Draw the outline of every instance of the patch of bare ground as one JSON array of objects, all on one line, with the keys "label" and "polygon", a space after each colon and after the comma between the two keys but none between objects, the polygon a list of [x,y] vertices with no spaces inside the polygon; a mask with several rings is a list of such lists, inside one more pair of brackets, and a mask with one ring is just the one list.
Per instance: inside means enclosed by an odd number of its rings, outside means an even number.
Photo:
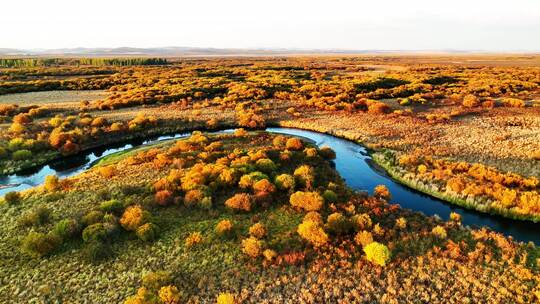
[{"label": "patch of bare ground", "polygon": [[109,93],[103,90],[77,90],[65,91],[47,91],[9,94],[5,95],[0,95],[0,104],[16,104],[20,106],[29,105],[45,105],[49,108],[78,108],[81,101],[92,101],[105,98],[107,97]]}]

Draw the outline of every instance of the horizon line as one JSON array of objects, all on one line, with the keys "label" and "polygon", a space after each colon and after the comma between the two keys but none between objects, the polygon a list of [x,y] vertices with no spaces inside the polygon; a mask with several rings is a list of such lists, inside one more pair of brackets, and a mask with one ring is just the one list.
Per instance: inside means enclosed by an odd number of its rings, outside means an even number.
[{"label": "horizon line", "polygon": [[[233,51],[248,52],[268,52],[277,53],[281,52],[292,53],[300,53],[304,52],[317,54],[318,53],[337,53],[350,54],[361,53],[365,54],[372,53],[439,53],[455,54],[457,53],[478,54],[539,54],[540,50],[520,49],[497,50],[481,49],[460,49],[444,48],[422,49],[378,49],[374,48],[364,49],[340,48],[331,47],[327,48],[309,48],[287,47],[213,47],[191,46],[159,46],[137,47],[128,46],[110,47],[105,46],[95,47],[76,46],[78,47],[32,48],[0,47],[0,55],[9,55],[9,52],[16,53],[11,55],[57,55],[53,52],[59,52],[58,55],[62,54],[66,55],[73,54],[77,54],[76,50],[83,51],[110,52],[119,51],[126,49],[131,49],[135,51],[186,51],[220,51],[229,52]],[[21,53],[29,53],[27,54],[19,54]]]}]

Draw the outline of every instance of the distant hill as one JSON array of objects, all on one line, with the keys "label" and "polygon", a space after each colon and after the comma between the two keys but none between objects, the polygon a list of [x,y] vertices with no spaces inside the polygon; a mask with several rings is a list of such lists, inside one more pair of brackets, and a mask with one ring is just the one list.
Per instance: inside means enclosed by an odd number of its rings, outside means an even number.
[{"label": "distant hill", "polygon": [[23,50],[7,48],[0,48],[0,56],[4,56],[17,55],[24,55],[25,51]]},{"label": "distant hill", "polygon": [[251,49],[229,48],[211,48],[189,47],[167,47],[145,48],[124,47],[112,48],[89,48],[80,47],[76,48],[44,49],[22,49],[0,48],[0,56],[64,56],[107,57],[130,56],[160,56],[164,57],[187,56],[232,56],[236,55],[240,56],[283,55],[306,54],[390,54],[409,53],[413,54],[418,53],[473,53],[473,51],[462,51],[452,50],[430,51],[374,50],[351,50],[329,49],[298,49],[276,48],[257,48]]},{"label": "distant hill", "polygon": [[[493,52],[482,50],[461,50],[453,49],[431,50],[386,50],[322,49],[271,48],[214,48],[192,47],[165,47],[143,48],[128,47],[108,48],[90,48],[79,47],[75,48],[43,49],[26,49],[0,48],[0,57],[23,57],[27,56],[32,57],[129,57],[133,56],[158,57],[208,56],[264,56],[324,54],[331,55],[333,54],[338,55],[370,54],[377,55],[389,54],[394,55],[402,55],[406,54],[413,55],[431,54],[448,55],[494,54],[511,54],[507,52]],[[540,52],[521,52],[517,51],[510,53],[527,55],[538,54]]]}]

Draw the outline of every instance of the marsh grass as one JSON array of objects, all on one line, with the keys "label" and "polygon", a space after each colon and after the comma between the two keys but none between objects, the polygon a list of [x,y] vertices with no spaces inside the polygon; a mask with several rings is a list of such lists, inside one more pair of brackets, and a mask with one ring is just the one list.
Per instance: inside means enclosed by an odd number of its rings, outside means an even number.
[{"label": "marsh grass", "polygon": [[[374,153],[371,158],[380,166],[396,181],[408,187],[429,195],[458,206],[477,211],[505,217],[516,220],[526,220],[534,222],[540,222],[540,216],[515,212],[511,209],[504,208],[485,204],[479,198],[465,199],[457,195],[445,192],[434,190],[434,187],[425,181],[423,181],[421,185],[418,180],[408,178],[404,178],[403,174],[398,170],[399,168],[393,165],[384,154],[386,153]],[[386,154],[393,153],[387,150]]]}]

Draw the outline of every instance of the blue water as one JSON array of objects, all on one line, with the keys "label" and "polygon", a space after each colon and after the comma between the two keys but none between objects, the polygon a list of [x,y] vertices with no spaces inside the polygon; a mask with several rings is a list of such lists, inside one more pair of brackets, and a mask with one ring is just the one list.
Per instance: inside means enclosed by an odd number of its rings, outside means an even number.
[{"label": "blue water", "polygon": [[[448,219],[451,211],[461,214],[463,224],[473,226],[485,226],[521,241],[531,241],[540,245],[540,224],[529,222],[512,220],[497,216],[490,215],[462,208],[421,193],[395,182],[375,166],[364,147],[353,142],[317,132],[288,128],[267,128],[268,132],[299,136],[312,140],[319,146],[330,146],[336,153],[335,165],[336,169],[350,187],[356,190],[365,190],[371,193],[375,186],[382,184],[388,187],[392,195],[391,203],[396,203],[406,208],[421,212],[427,215],[437,215],[444,219]],[[83,154],[63,159],[45,166],[37,170],[10,176],[0,177],[0,187],[13,184],[0,190],[0,195],[13,191],[24,190],[42,184],[47,175],[56,175],[63,178],[78,174],[89,168],[103,157],[111,154],[138,146],[151,144],[168,139],[185,137],[190,133],[180,133],[178,134],[162,136],[142,141],[133,141],[129,143],[88,151]],[[219,132],[232,132],[232,130],[224,130]]]},{"label": "blue water", "polygon": [[336,153],[335,165],[337,170],[345,180],[348,186],[356,190],[368,190],[371,194],[375,186],[382,184],[388,187],[392,195],[391,203],[398,203],[401,207],[419,211],[430,216],[437,215],[446,220],[452,211],[461,214],[463,225],[478,226],[486,226],[493,230],[509,235],[520,241],[532,241],[536,244],[540,244],[540,224],[529,222],[513,220],[497,216],[489,215],[450,204],[433,197],[424,194],[402,185],[394,181],[376,168],[364,147],[354,142],[321,133],[287,128],[268,128],[267,131],[305,137],[316,142],[318,146],[330,146]]},{"label": "blue water", "polygon": [[0,176],[0,196],[10,191],[19,191],[31,188],[39,185],[43,183],[47,175],[55,175],[62,178],[76,175],[88,169],[99,160],[108,155],[143,145],[153,144],[159,141],[187,136],[190,133],[179,133],[181,134],[167,135],[145,140],[135,140],[128,143],[113,145],[103,148],[98,148],[89,150],[77,155],[66,157],[60,160],[51,162],[51,163],[40,168],[27,170],[17,174],[6,176]]}]

